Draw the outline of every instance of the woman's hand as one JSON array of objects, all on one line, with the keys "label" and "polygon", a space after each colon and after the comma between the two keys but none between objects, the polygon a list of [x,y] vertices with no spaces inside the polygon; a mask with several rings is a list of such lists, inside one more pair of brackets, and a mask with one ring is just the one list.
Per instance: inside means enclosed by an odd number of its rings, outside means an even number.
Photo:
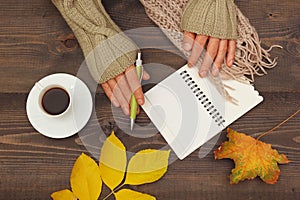
[{"label": "woman's hand", "polygon": [[191,51],[191,54],[188,60],[188,64],[190,67],[196,65],[200,57],[202,52],[207,44],[207,50],[204,57],[203,61],[199,69],[199,73],[200,77],[205,77],[212,66],[212,73],[215,77],[218,75],[225,58],[226,56],[226,62],[227,66],[231,67],[233,63],[234,59],[235,52],[236,46],[236,41],[232,40],[220,39],[203,35],[198,35],[194,33],[188,32],[184,32],[183,47],[186,51]]},{"label": "woman's hand", "polygon": [[[125,115],[129,115],[130,113],[130,106],[129,106],[132,94],[133,92],[139,106],[144,104],[144,96],[141,85],[140,81],[138,78],[134,65],[131,65],[130,67],[126,69],[124,73],[120,74],[113,78],[101,84],[102,87],[105,93],[115,107],[121,107]],[[142,79],[145,80],[151,79],[150,78],[149,74],[145,71],[143,71],[143,74]],[[138,114],[139,112],[139,107],[137,112]]]}]

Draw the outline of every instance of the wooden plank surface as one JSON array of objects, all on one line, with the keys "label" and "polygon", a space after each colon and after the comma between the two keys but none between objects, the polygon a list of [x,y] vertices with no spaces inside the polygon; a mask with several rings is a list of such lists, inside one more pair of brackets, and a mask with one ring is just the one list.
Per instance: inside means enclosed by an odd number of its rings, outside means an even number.
[{"label": "wooden plank surface", "polygon": [[[49,199],[52,192],[63,189],[69,188],[69,179],[74,160],[83,152],[90,153],[82,144],[90,138],[100,136],[93,132],[84,137],[80,134],[61,140],[55,140],[44,137],[34,130],[27,119],[25,106],[28,93],[35,82],[46,75],[58,72],[64,72],[76,75],[84,59],[76,39],[50,0],[30,0],[26,1],[16,0],[6,1],[0,0],[0,118],[0,199]],[[238,185],[230,186],[228,177],[234,163],[230,160],[214,161],[212,151],[204,158],[200,159],[197,151],[183,161],[176,161],[170,165],[167,173],[159,182],[131,188],[154,195],[160,199],[300,199],[300,117],[299,115],[270,135],[261,139],[269,143],[280,152],[286,154],[292,162],[287,165],[281,165],[281,175],[279,181],[276,185],[267,185],[258,179],[243,182]],[[278,66],[270,71],[267,76],[256,78],[255,85],[264,97],[264,102],[234,123],[231,128],[255,136],[270,129],[300,108],[300,5],[298,0],[278,1],[280,0],[248,1],[237,0],[236,3],[256,28],[262,38],[262,44],[266,47],[276,44],[282,45],[284,49],[275,49],[272,53],[272,57],[278,57]],[[136,152],[141,149],[152,147],[156,149],[165,145],[163,138],[158,134],[155,128],[150,126],[146,131],[157,133],[153,137],[143,139],[127,135],[122,128],[129,120],[121,113],[112,108],[99,87],[95,99],[96,119],[90,121],[87,127],[92,129],[99,126],[105,134],[109,134],[112,129],[116,131],[117,135],[125,144],[129,151]],[[103,0],[104,5],[110,15],[123,30],[155,26],[146,15],[141,4],[136,0]],[[177,68],[185,62],[172,53],[166,53],[157,49],[146,49],[144,55],[145,63],[157,62]],[[149,120],[143,111],[136,121],[142,126],[148,126]],[[226,140],[224,130],[214,148]],[[97,155],[100,148],[96,145],[88,147]],[[164,42],[165,37],[156,35],[155,40]],[[108,189],[104,188],[103,196],[108,193]],[[154,39],[145,37],[145,41]]]}]

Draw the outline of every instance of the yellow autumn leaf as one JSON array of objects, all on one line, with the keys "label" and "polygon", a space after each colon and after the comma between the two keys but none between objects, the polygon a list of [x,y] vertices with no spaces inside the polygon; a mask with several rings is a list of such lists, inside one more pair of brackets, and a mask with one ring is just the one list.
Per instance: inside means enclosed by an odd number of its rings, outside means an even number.
[{"label": "yellow autumn leaf", "polygon": [[170,152],[171,151],[166,151],[147,149],[148,150],[143,150],[135,154],[130,160],[128,165],[126,178],[124,184],[137,185],[154,182],[158,180],[166,173],[168,165],[168,160]]},{"label": "yellow autumn leaf", "polygon": [[63,190],[56,192],[52,193],[51,196],[53,200],[75,200],[77,199],[71,191],[67,189],[64,190]]},{"label": "yellow autumn leaf", "polygon": [[123,180],[126,168],[127,160],[126,153],[126,149],[122,142],[115,136],[114,132],[111,133],[111,134],[104,143],[101,151],[99,167],[101,172],[101,177],[104,183],[112,190],[116,188],[121,182]]},{"label": "yellow autumn leaf", "polygon": [[80,157],[78,157],[74,165],[71,175],[70,181],[72,190],[76,197],[81,200],[97,200],[100,195],[102,187],[102,182],[99,168],[96,162],[91,158],[83,153],[82,153]]},{"label": "yellow autumn leaf", "polygon": [[150,195],[143,193],[138,192],[128,189],[123,189],[119,191],[115,193],[114,193],[116,200],[134,200],[132,199],[137,200],[156,200],[156,198]]},{"label": "yellow autumn leaf", "polygon": [[228,132],[227,136],[230,140],[225,142],[215,151],[214,150],[215,159],[219,159],[228,158],[233,159],[235,163],[235,167],[232,171],[230,178],[230,184],[236,184],[241,181],[247,179],[253,179],[258,176],[266,183],[270,184],[274,184],[277,182],[280,172],[278,164],[285,164],[290,162],[284,154],[279,154],[276,150],[272,149],[270,144],[265,143],[245,134],[236,132],[228,127]]}]

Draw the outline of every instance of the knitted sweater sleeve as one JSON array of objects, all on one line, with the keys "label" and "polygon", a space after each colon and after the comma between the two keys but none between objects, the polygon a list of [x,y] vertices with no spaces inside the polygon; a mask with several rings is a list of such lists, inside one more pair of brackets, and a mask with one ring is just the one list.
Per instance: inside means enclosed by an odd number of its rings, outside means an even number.
[{"label": "knitted sweater sleeve", "polygon": [[181,24],[181,29],[185,31],[197,33],[198,34],[210,36],[222,39],[237,39],[237,25],[235,5],[233,0],[189,0],[185,8],[182,19]]},{"label": "knitted sweater sleeve", "polygon": [[100,0],[52,0],[53,4],[57,7],[61,14],[72,30],[80,45],[86,60],[87,65],[92,76],[98,83],[102,83],[118,75],[135,62],[136,55],[138,48],[118,27],[111,19],[106,12]]}]

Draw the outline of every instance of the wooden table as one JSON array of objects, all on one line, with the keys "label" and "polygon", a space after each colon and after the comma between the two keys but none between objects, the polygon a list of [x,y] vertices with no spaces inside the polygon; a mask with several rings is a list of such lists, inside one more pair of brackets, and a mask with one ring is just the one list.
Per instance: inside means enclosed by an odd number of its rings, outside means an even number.
[{"label": "wooden table", "polygon": [[[58,140],[47,138],[36,132],[27,119],[25,107],[28,93],[36,81],[47,75],[58,72],[63,72],[76,75],[81,64],[84,59],[78,44],[72,33],[59,13],[49,0],[14,0],[8,1],[0,0],[0,8],[0,110],[0,199],[49,199],[52,192],[70,187],[69,182],[70,173],[75,160],[83,152],[89,153],[83,145],[78,135],[66,139]],[[292,162],[286,165],[281,165],[281,174],[277,185],[267,185],[258,178],[252,181],[246,181],[234,186],[229,185],[229,173],[234,166],[231,160],[214,160],[212,150],[205,158],[199,159],[197,151],[183,161],[177,161],[170,165],[167,173],[161,180],[156,183],[133,187],[137,190],[154,195],[159,199],[294,199],[300,199],[300,115],[294,118],[270,135],[261,139],[271,144],[281,153],[285,153]],[[263,77],[256,77],[255,86],[265,98],[264,102],[234,123],[230,128],[255,136],[270,129],[300,108],[300,5],[298,0],[281,0],[247,1],[237,0],[236,3],[257,29],[261,37],[263,46],[268,47],[275,44],[283,45],[283,49],[275,49],[272,53],[272,57],[278,57],[278,67],[268,71],[268,75]],[[108,134],[114,129],[117,135],[125,144],[129,150],[134,152],[147,147],[156,147],[166,144],[159,134],[144,140],[129,136],[120,129],[117,122],[128,123],[127,119],[122,115],[114,119],[111,110],[110,104],[99,87],[95,99],[95,108],[97,115],[97,120],[89,123],[99,123],[103,131]],[[105,7],[119,26],[124,30],[155,25],[148,19],[141,4],[136,0],[104,0]],[[156,62],[165,64],[177,68],[185,62],[172,53],[165,53],[155,49],[147,49],[144,54],[145,63]],[[143,111],[136,123],[147,124],[149,120]],[[216,148],[226,139],[224,130],[215,147]],[[107,193],[109,189],[104,189],[103,194]]]}]

